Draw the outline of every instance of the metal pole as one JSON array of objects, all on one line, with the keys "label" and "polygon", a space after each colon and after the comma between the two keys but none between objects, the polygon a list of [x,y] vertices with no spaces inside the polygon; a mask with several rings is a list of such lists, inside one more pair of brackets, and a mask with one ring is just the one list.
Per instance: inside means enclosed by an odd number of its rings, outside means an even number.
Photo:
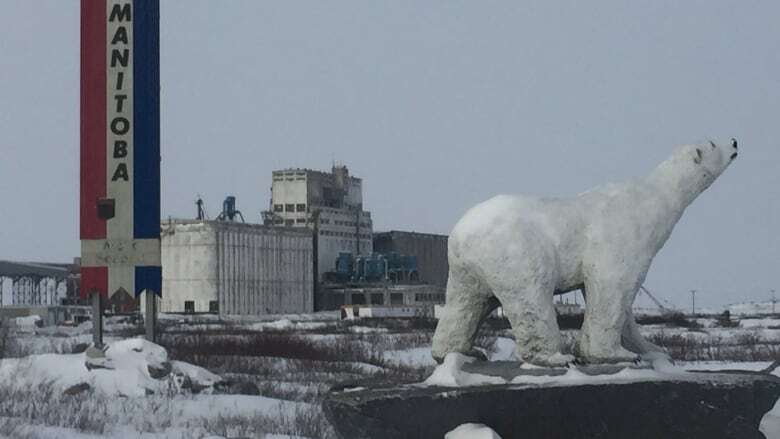
[{"label": "metal pole", "polygon": [[692,300],[692,316],[696,317],[695,316],[695,295],[697,291],[698,290],[693,289],[691,290]]},{"label": "metal pole", "polygon": [[319,282],[318,273],[319,234],[320,218],[321,211],[317,209],[312,210],[313,232],[313,239],[312,243],[313,257],[312,265],[313,271],[313,302],[315,310],[319,309],[320,304],[318,302],[318,286]]},{"label": "metal pole", "polygon": [[92,296],[93,329],[93,340],[94,346],[98,349],[103,349],[103,315],[102,311],[103,309],[102,296],[98,293],[93,293]]},{"label": "metal pole", "polygon": [[772,314],[775,314],[775,308],[776,300],[775,293],[775,289],[771,289],[772,297]]},{"label": "metal pole", "polygon": [[156,308],[157,302],[155,293],[149,290],[145,290],[145,316],[144,321],[145,325],[146,339],[151,342],[156,342],[157,334],[157,312]]}]

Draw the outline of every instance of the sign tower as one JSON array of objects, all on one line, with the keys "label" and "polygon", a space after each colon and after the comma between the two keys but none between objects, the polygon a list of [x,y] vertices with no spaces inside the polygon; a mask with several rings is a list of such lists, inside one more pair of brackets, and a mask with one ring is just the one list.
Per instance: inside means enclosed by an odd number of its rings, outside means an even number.
[{"label": "sign tower", "polygon": [[147,337],[154,340],[155,296],[161,294],[160,230],[160,122],[159,83],[159,0],[81,0],[81,62],[80,189],[81,291],[82,299],[92,295],[96,346],[102,346],[102,299],[119,294],[138,296],[145,291],[147,297],[146,312]]}]

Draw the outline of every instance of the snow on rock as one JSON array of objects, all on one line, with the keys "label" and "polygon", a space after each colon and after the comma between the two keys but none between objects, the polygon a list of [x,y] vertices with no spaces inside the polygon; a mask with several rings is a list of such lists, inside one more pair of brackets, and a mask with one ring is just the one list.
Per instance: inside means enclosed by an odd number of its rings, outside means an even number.
[{"label": "snow on rock", "polygon": [[201,367],[184,362],[178,361],[171,361],[171,372],[178,387],[182,389],[186,377],[190,382],[193,389],[200,389],[209,388],[222,381],[221,377]]},{"label": "snow on rock", "polygon": [[[217,381],[219,377],[199,367],[180,362],[168,363],[167,352],[160,346],[139,338],[134,338],[111,343],[105,351],[105,358],[97,361],[88,358],[86,353],[74,354],[44,354],[15,359],[6,359],[0,362],[0,381],[23,387],[34,387],[50,383],[61,391],[73,388],[85,388],[85,384],[101,394],[127,396],[143,396],[150,393],[160,393],[176,387],[176,381],[171,379],[170,373],[175,365],[174,372],[206,387]],[[160,379],[155,379],[152,375],[153,371],[158,371]],[[89,370],[86,365],[88,360],[92,366]]]},{"label": "snow on rock", "polygon": [[276,414],[290,415],[297,410],[313,409],[315,405],[307,403],[289,401],[261,396],[239,395],[196,395],[191,398],[183,398],[177,401],[178,416],[184,419],[212,418],[238,416],[249,417],[259,414],[271,415]]},{"label": "snow on rock", "polygon": [[446,434],[444,439],[501,439],[501,437],[492,429],[482,424],[468,423],[459,426]]},{"label": "snow on rock", "polygon": [[520,375],[509,381],[501,377],[476,374],[463,371],[463,364],[475,361],[475,359],[458,353],[451,353],[446,356],[442,364],[437,367],[429,378],[422,385],[450,387],[463,387],[494,384],[544,385],[561,386],[567,386],[608,383],[626,383],[640,381],[665,380],[686,374],[684,369],[671,363],[667,357],[660,355],[646,359],[652,364],[653,369],[640,369],[627,367],[616,373],[597,375],[588,375],[575,368],[568,369],[564,375]]},{"label": "snow on rock", "polygon": [[[571,386],[608,383],[613,384],[629,383],[640,381],[655,381],[673,378],[671,374],[650,369],[634,369],[628,367],[614,374],[592,375],[588,375],[574,368],[568,369],[566,373],[558,376],[548,375],[541,376],[523,375],[518,376],[511,381],[512,384],[528,384],[562,386]],[[677,372],[681,374],[685,372],[681,370]]]},{"label": "snow on rock", "polygon": [[464,363],[475,361],[475,359],[459,353],[451,353],[446,355],[442,364],[436,367],[432,375],[424,382],[426,385],[450,387],[476,386],[490,384],[504,384],[507,382],[503,378],[469,373],[463,371],[462,367]]},{"label": "snow on rock", "polygon": [[762,417],[759,427],[759,431],[765,435],[767,439],[780,439],[780,400],[778,400],[772,409]]}]

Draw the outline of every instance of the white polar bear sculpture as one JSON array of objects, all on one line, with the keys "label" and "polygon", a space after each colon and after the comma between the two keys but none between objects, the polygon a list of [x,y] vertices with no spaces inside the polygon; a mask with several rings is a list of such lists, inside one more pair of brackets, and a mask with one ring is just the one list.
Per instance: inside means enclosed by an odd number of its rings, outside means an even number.
[{"label": "white polar bear sculpture", "polygon": [[448,254],[450,269],[446,295],[446,306],[433,338],[432,354],[438,362],[452,352],[474,355],[473,342],[481,321],[500,304],[509,320],[517,343],[517,355],[521,361],[544,366],[564,365],[574,360],[574,356],[561,354],[562,343],[553,302],[553,295],[581,289],[586,298],[586,311],[577,350],[579,357],[588,362],[618,362],[635,360],[637,355],[663,350],[642,338],[632,312],[632,305],[654,257],[667,240],[686,207],[716,179],[737,156],[737,142],[733,138],[728,145],[682,146],[646,177],[595,188],[572,199],[538,198],[523,196],[498,195],[470,209],[456,225],[449,238]]}]

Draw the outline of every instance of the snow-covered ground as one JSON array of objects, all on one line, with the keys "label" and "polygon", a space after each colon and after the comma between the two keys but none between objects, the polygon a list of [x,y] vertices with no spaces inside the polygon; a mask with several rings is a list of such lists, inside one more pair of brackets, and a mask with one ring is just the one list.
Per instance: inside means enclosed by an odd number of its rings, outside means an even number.
[{"label": "snow-covered ground", "polygon": [[467,423],[459,426],[446,434],[444,439],[501,439],[495,431],[488,427],[482,424]]},{"label": "snow-covered ground", "polygon": [[[468,384],[478,383],[482,379],[451,373],[458,368],[449,363],[449,375],[435,370],[436,364],[430,356],[430,342],[435,322],[414,322],[399,320],[341,322],[335,312],[247,319],[170,315],[161,316],[162,348],[139,339],[141,328],[129,318],[110,318],[106,320],[107,368],[87,370],[85,349],[91,340],[91,322],[75,327],[40,327],[32,318],[19,321],[12,327],[7,358],[0,361],[0,438],[97,438],[198,438],[211,437],[328,438],[335,437],[319,406],[321,399],[331,386],[370,378],[394,382]],[[643,333],[678,357],[675,367],[686,370],[765,369],[780,350],[780,318],[750,318],[745,315],[726,326],[716,318],[701,318],[687,328],[658,324],[642,326]],[[476,342],[491,361],[513,360],[515,346],[510,330],[485,328]],[[471,425],[453,432],[446,437],[494,437],[491,430]],[[766,429],[780,423],[780,409],[765,419]],[[565,330],[563,339],[570,350],[578,331]],[[563,378],[571,384],[582,378],[574,371]],[[626,376],[621,379],[652,379],[645,376]]]}]

